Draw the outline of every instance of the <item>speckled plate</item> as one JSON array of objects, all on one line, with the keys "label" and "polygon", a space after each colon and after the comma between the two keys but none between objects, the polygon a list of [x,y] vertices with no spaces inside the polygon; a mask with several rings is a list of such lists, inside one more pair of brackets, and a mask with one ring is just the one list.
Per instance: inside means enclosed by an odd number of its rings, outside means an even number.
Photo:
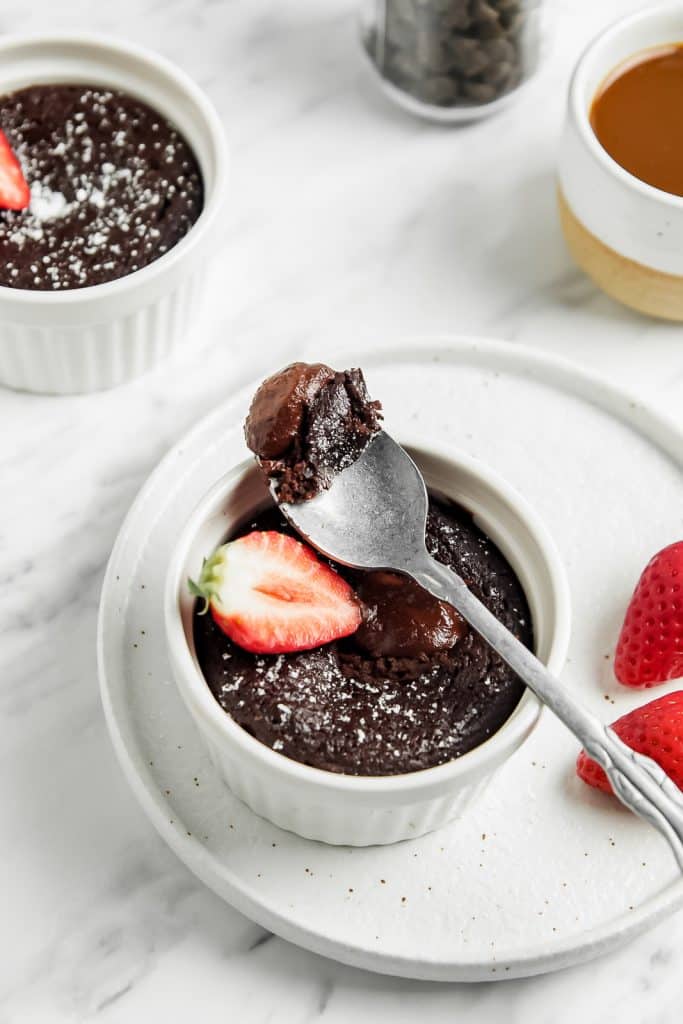
[{"label": "speckled plate", "polygon": [[[429,836],[390,847],[359,849],[326,847],[278,830],[242,806],[220,782],[172,683],[164,645],[162,609],[163,574],[180,527],[201,494],[244,452],[241,429],[251,387],[216,409],[167,455],[137,497],[117,540],[104,583],[99,621],[99,660],[103,702],[114,745],[133,790],[158,831],[192,871],[223,898],[270,930],[313,951],[368,969],[410,977],[447,980],[490,980],[540,973],[588,959],[619,944],[683,903],[683,882],[662,839],[604,795],[587,789],[572,774],[577,744],[548,713],[526,745],[501,770],[478,805],[461,820]],[[652,552],[683,535],[683,436],[674,426],[607,384],[563,362],[507,344],[458,338],[336,357],[344,365],[363,365],[371,392],[383,399],[388,429],[444,439],[491,464],[536,506],[554,535],[569,572],[575,628],[563,681],[600,715],[610,720],[646,699],[613,683],[610,655],[634,581]]]}]

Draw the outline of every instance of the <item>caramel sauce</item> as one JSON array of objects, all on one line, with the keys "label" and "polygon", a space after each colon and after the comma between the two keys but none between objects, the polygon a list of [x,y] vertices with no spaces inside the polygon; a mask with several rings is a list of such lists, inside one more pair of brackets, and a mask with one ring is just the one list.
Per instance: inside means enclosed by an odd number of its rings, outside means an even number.
[{"label": "caramel sauce", "polygon": [[675,44],[645,51],[615,69],[596,94],[590,112],[590,121],[597,138],[609,155],[626,170],[644,182],[671,194],[683,196],[683,44]]}]

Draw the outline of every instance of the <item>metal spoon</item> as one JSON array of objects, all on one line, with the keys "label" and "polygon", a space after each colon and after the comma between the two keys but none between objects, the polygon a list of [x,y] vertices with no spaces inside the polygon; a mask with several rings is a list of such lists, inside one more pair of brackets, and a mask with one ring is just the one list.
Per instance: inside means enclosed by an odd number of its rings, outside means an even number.
[{"label": "metal spoon", "polygon": [[654,761],[630,749],[612,730],[581,706],[546,668],[468,589],[462,578],[427,554],[425,535],[428,501],[424,479],[411,457],[383,430],[373,438],[357,461],[337,475],[329,489],[300,504],[281,504],[283,514],[308,543],[337,563],[360,569],[386,569],[406,573],[433,595],[451,604],[566,726],[607,773],[617,798],[638,815],[651,823],[667,838],[680,867],[683,871],[683,793]]}]

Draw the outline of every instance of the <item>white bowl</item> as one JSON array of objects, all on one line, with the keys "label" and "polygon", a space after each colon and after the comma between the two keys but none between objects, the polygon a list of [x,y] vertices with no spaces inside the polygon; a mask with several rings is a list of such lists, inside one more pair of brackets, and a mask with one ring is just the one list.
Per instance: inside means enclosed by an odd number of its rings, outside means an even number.
[{"label": "white bowl", "polygon": [[199,162],[205,189],[204,207],[196,223],[178,244],[147,267],[112,282],[61,292],[16,289],[0,286],[0,383],[16,388],[49,393],[87,392],[107,388],[145,372],[177,346],[192,337],[192,331],[216,237],[217,219],[226,194],[228,159],[223,130],[213,106],[189,77],[168,61],[144,49],[102,36],[60,34],[47,36],[6,36],[0,39],[0,93],[38,83],[63,82],[104,85],[136,96],[169,119],[187,139]]},{"label": "white bowl", "polygon": [[[390,843],[427,833],[459,815],[480,792],[498,766],[520,746],[539,720],[540,703],[527,691],[510,718],[490,739],[456,760],[421,771],[386,777],[361,777],[338,774],[303,765],[268,748],[243,729],[217,704],[202,674],[195,653],[192,628],[194,602],[187,590],[187,577],[197,577],[203,560],[241,520],[270,501],[261,473],[251,459],[234,467],[203,497],[182,532],[166,579],[164,611],[168,651],[175,681],[217,767],[233,793],[258,814],[299,835],[329,843],[361,846]],[[468,456],[442,447],[405,445],[420,467],[430,488],[461,503],[502,550],[519,576],[531,608],[538,656],[557,674],[565,661],[570,626],[569,592],[564,569],[551,538],[531,508],[497,474]]]},{"label": "white bowl", "polygon": [[642,50],[683,41],[683,4],[671,3],[663,6],[649,7],[614,23],[591,43],[578,61],[570,86],[565,126],[560,148],[559,165],[560,207],[563,229],[573,255],[579,265],[611,296],[643,312],[671,319],[683,320],[683,197],[673,195],[645,183],[620,166],[599,143],[590,123],[590,109],[595,96],[608,74]]}]

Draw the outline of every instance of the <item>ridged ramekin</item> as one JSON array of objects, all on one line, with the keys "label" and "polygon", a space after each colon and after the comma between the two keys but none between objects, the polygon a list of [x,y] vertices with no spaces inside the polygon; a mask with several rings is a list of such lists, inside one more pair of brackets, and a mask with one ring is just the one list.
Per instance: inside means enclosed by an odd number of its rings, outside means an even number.
[{"label": "ridged ramekin", "polygon": [[677,3],[661,6],[650,6],[611,25],[588,46],[577,64],[570,86],[566,119],[559,155],[559,206],[563,231],[574,260],[606,293],[626,305],[653,316],[683,321],[683,197],[672,195],[643,182],[619,165],[600,144],[590,123],[590,110],[594,97],[609,74],[642,51],[683,41],[683,5]]},{"label": "ridged ramekin", "polygon": [[[540,706],[533,694],[526,692],[513,714],[495,735],[457,760],[418,772],[385,777],[361,777],[338,774],[303,765],[268,748],[242,729],[216,702],[197,663],[192,633],[193,601],[187,589],[187,577],[197,578],[203,560],[242,519],[270,501],[260,472],[251,459],[234,467],[202,498],[182,532],[166,579],[164,612],[168,652],[175,681],[219,772],[234,794],[258,814],[285,829],[325,843],[361,846],[390,843],[424,834],[456,817],[479,795],[497,767],[521,745],[539,720]],[[538,656],[557,674],[565,661],[570,626],[570,601],[565,572],[554,543],[534,511],[495,473],[471,457],[441,447],[405,444],[433,490],[461,503],[502,550],[520,578],[531,607]]]},{"label": "ridged ramekin", "polygon": [[215,247],[219,214],[225,198],[228,167],[227,146],[218,115],[204,94],[185,73],[152,52],[103,36],[58,34],[47,36],[6,36],[0,39],[0,93],[34,84],[57,82],[92,84],[120,89],[139,98],[170,120],[186,138],[199,162],[205,189],[204,207],[196,223],[177,245],[148,266],[115,281],[61,292],[0,288],[0,382],[14,388],[57,394],[88,392],[108,388],[146,372],[175,348],[190,339],[204,285],[208,262]]}]

